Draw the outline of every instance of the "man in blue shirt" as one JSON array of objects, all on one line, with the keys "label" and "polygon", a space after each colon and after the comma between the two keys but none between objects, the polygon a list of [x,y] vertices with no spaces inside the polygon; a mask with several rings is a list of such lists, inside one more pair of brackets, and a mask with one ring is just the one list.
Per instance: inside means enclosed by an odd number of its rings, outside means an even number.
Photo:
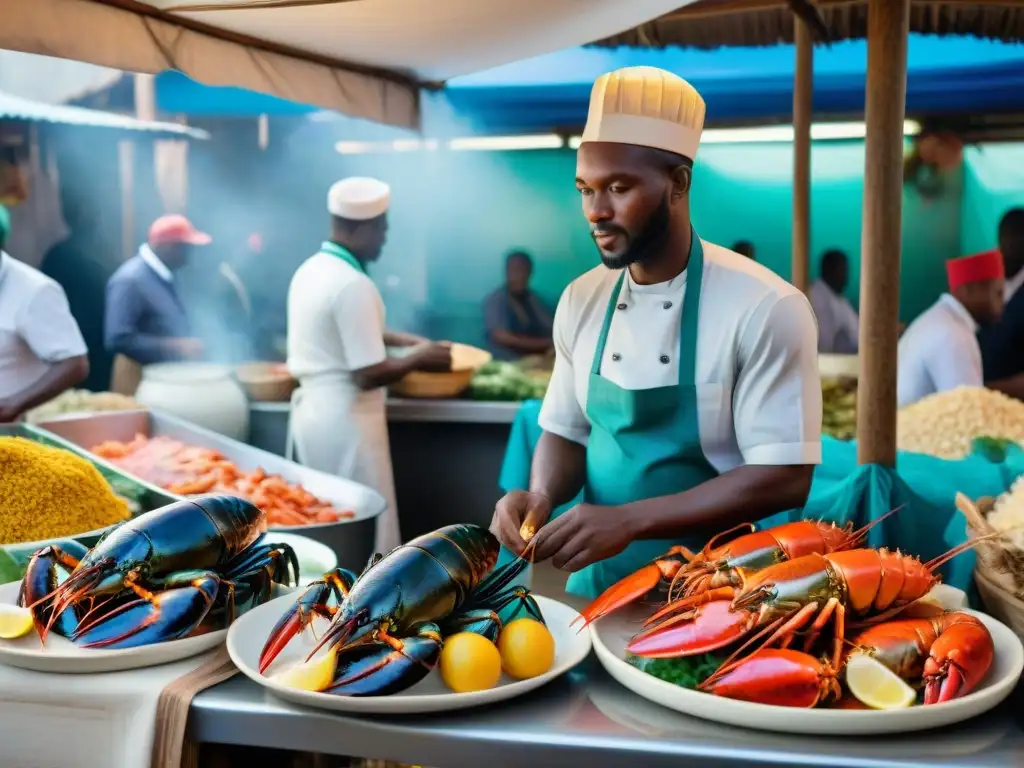
[{"label": "man in blue shirt", "polygon": [[183,215],[169,215],[157,219],[150,227],[147,242],[141,246],[137,254],[122,265],[109,280],[107,286],[104,331],[105,347],[113,354],[123,356],[140,365],[199,358],[203,352],[203,345],[192,333],[188,318],[175,286],[175,272],[185,266],[194,247],[208,245],[211,241],[210,236],[197,230]]},{"label": "man in blue shirt", "polygon": [[515,360],[526,355],[546,353],[552,349],[552,316],[540,299],[529,287],[533,266],[531,257],[523,251],[516,251],[509,254],[506,260],[506,284],[490,294],[484,301],[485,324],[489,349],[497,360]]}]

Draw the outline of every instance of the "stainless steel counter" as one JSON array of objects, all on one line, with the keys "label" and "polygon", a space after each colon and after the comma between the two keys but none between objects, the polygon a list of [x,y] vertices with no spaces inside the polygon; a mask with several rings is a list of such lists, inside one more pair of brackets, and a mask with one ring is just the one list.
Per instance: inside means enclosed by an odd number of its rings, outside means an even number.
[{"label": "stainless steel counter", "polygon": [[957,727],[903,737],[863,738],[799,737],[726,727],[675,713],[642,699],[614,682],[591,657],[582,667],[532,694],[504,705],[429,716],[374,718],[344,717],[281,703],[241,676],[199,695],[192,704],[189,732],[196,740],[389,760],[448,768],[477,768],[482,765],[499,765],[503,768],[535,768],[587,764],[599,768],[679,768],[688,757],[703,768],[731,766],[833,766],[851,768],[929,768],[952,766],[999,768],[1024,764],[1024,731],[1021,726],[1021,690],[999,710]]},{"label": "stainless steel counter", "polygon": [[[468,400],[437,400],[392,398],[387,399],[387,415],[389,421],[404,422],[432,422],[455,423],[497,424],[511,424],[521,404],[517,402],[483,402]],[[290,403],[251,403],[250,410],[255,413],[264,414],[287,414],[290,409]]]}]

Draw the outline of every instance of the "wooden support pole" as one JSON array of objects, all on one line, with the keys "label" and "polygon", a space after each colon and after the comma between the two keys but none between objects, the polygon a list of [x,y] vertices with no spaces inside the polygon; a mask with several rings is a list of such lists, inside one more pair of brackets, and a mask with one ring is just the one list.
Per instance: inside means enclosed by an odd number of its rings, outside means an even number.
[{"label": "wooden support pole", "polygon": [[868,0],[868,57],[865,117],[866,126],[864,195],[862,232],[859,347],[860,363],[857,419],[858,459],[861,464],[896,465],[897,358],[902,196],[903,130],[905,111],[910,0]]},{"label": "wooden support pole", "polygon": [[794,131],[793,154],[794,170],[793,187],[792,284],[806,294],[810,283],[809,272],[810,250],[811,127],[813,108],[813,43],[811,30],[801,18],[794,16],[796,58],[793,103],[793,121]]}]

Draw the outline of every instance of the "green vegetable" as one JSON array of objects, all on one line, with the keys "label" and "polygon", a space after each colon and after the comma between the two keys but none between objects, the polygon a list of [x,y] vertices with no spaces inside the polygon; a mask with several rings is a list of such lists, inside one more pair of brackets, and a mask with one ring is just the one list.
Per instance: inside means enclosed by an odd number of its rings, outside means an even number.
[{"label": "green vegetable", "polygon": [[982,436],[977,438],[972,441],[972,452],[981,456],[993,463],[1001,463],[1005,461],[1008,453],[1014,445],[1014,441],[1007,439]]},{"label": "green vegetable", "polygon": [[707,653],[697,656],[669,659],[649,659],[627,654],[626,661],[639,669],[657,678],[684,688],[693,690],[716,670],[726,658],[712,653]]},{"label": "green vegetable", "polygon": [[9,553],[0,548],[0,584],[5,584],[10,582],[19,581],[24,577],[24,569]]}]

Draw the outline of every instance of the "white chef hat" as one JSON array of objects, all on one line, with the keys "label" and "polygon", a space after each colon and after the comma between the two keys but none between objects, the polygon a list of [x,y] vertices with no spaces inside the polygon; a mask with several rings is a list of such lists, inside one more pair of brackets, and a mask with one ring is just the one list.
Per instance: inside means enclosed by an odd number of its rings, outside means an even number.
[{"label": "white chef hat", "polygon": [[370,177],[349,177],[332,184],[327,197],[327,209],[332,215],[349,220],[362,221],[373,219],[387,212],[390,201],[390,186],[384,182]]},{"label": "white chef hat", "polygon": [[703,99],[692,85],[676,75],[656,67],[639,66],[623,68],[603,75],[596,80],[592,90],[588,118],[581,142],[605,142],[629,144],[657,148],[693,159],[699,146],[706,110]]}]

